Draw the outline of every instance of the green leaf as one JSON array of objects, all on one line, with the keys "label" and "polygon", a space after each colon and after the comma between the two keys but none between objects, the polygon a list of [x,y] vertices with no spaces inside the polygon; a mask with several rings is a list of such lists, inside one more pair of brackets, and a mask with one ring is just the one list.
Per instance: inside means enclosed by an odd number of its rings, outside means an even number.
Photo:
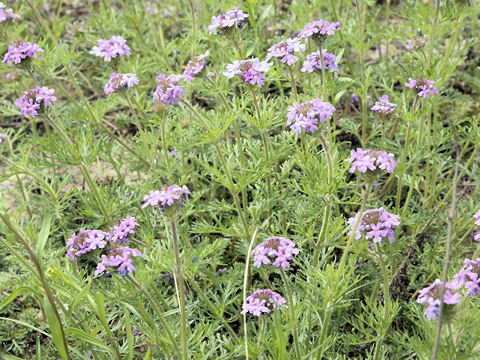
[{"label": "green leaf", "polygon": [[128,351],[127,358],[128,360],[132,360],[133,358],[133,336],[132,329],[129,312],[125,309],[125,323],[127,335],[127,345]]},{"label": "green leaf", "polygon": [[37,257],[41,258],[44,248],[49,236],[51,228],[51,222],[52,218],[50,213],[48,211],[44,216],[41,229],[38,235],[37,246],[36,250],[37,254]]},{"label": "green leaf", "polygon": [[21,287],[19,288],[18,288],[13,292],[5,298],[0,302],[0,310],[4,308],[18,296],[22,293],[25,292],[32,290],[31,288],[27,287]]},{"label": "green leaf", "polygon": [[69,328],[69,335],[73,336],[81,340],[94,346],[108,351],[113,353],[113,349],[112,349],[107,345],[100,340],[100,337],[88,334],[80,329],[76,328]]},{"label": "green leaf", "polygon": [[91,281],[89,281],[89,282],[81,291],[75,298],[68,310],[68,317],[70,318],[74,310],[80,301],[87,295],[90,290],[91,286]]},{"label": "green leaf", "polygon": [[43,306],[44,307],[46,318],[52,337],[52,341],[59,353],[62,359],[67,360],[69,359],[62,336],[62,331],[60,323],[52,307],[52,306],[45,295]]}]

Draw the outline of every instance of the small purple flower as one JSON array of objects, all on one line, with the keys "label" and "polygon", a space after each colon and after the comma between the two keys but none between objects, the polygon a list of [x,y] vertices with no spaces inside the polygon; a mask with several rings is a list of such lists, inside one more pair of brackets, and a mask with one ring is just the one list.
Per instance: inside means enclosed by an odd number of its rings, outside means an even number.
[{"label": "small purple flower", "polygon": [[234,26],[239,25],[243,20],[247,19],[249,15],[245,13],[237,7],[232,8],[234,9],[228,11],[224,14],[215,17],[214,15],[212,18],[212,23],[207,27],[211,34],[217,31],[224,32],[230,28]]},{"label": "small purple flower", "polygon": [[454,275],[452,283],[456,285],[454,286],[458,289],[463,286],[467,289],[467,296],[474,296],[480,293],[480,257],[475,260],[465,259],[464,261],[464,265],[460,271],[455,275]]},{"label": "small purple flower", "polygon": [[93,46],[92,50],[89,53],[98,57],[103,57],[105,62],[110,62],[113,58],[117,58],[117,56],[130,56],[131,52],[124,38],[120,36],[112,36],[110,40],[100,39],[97,41],[99,46]]},{"label": "small purple flower", "polygon": [[227,64],[226,71],[223,72],[223,75],[230,79],[236,76],[241,76],[246,83],[254,85],[263,86],[264,84],[263,80],[264,80],[266,76],[264,73],[269,71],[271,64],[266,61],[261,61],[257,58],[253,58],[253,59],[237,61],[231,64]]},{"label": "small purple flower", "polygon": [[120,220],[113,226],[108,234],[108,238],[111,243],[115,243],[118,241],[119,244],[128,243],[127,235],[135,233],[134,228],[139,225],[133,217],[128,216],[124,219]]},{"label": "small purple flower", "polygon": [[302,132],[315,132],[318,128],[318,123],[325,123],[328,119],[332,119],[334,113],[336,109],[330,103],[322,101],[321,99],[316,99],[302,103],[294,103],[292,106],[288,107],[287,120],[286,126],[298,134]]},{"label": "small purple flower", "polygon": [[433,95],[438,95],[439,93],[438,89],[432,85],[436,82],[427,79],[425,78],[419,78],[415,79],[409,78],[409,81],[405,83],[405,86],[409,88],[416,89],[418,92],[418,96],[422,97],[426,99],[430,96]]},{"label": "small purple flower", "polygon": [[263,264],[268,264],[272,262],[273,266],[277,267],[282,266],[285,270],[291,266],[289,262],[294,254],[298,254],[299,250],[295,247],[295,243],[290,239],[282,237],[270,237],[255,247],[255,249],[251,252],[255,255],[254,260],[254,266],[258,268]]},{"label": "small purple flower", "polygon": [[351,158],[344,160],[352,163],[350,170],[350,174],[357,170],[362,173],[366,173],[368,170],[372,171],[381,170],[385,170],[389,173],[393,173],[396,166],[396,163],[394,159],[394,155],[383,151],[371,149],[369,150],[364,150],[360,148],[355,149],[357,150],[351,150]]},{"label": "small purple flower", "polygon": [[1,143],[4,141],[2,140],[8,138],[8,135],[1,133],[0,134],[0,143]]},{"label": "small purple flower", "polygon": [[114,93],[120,90],[130,88],[139,83],[139,81],[134,73],[128,73],[122,74],[118,73],[112,73],[109,80],[105,86],[104,89],[105,94],[109,94]]},{"label": "small purple flower", "polygon": [[153,100],[159,100],[165,105],[178,104],[182,95],[184,94],[184,90],[182,86],[177,83],[184,77],[181,75],[169,75],[168,77],[161,73],[156,79],[158,83],[155,91],[153,95]]},{"label": "small purple flower", "polygon": [[475,221],[476,219],[475,223],[476,225],[480,225],[480,210],[478,211],[474,214]]},{"label": "small purple flower", "polygon": [[25,43],[19,41],[9,46],[7,52],[4,56],[3,62],[7,64],[7,66],[11,66],[12,62],[15,64],[19,64],[21,62],[25,59],[31,58],[33,57],[37,57],[38,52],[43,52],[44,50],[37,45],[39,44],[33,44],[29,42]]},{"label": "small purple flower", "polygon": [[55,101],[58,99],[52,94],[56,91],[53,89],[49,89],[46,87],[37,87],[36,88],[26,91],[22,97],[16,100],[16,106],[20,109],[22,116],[26,117],[26,116],[30,115],[34,117],[38,115],[38,111],[43,107],[50,106],[51,102]]},{"label": "small purple flower", "polygon": [[354,103],[355,103],[359,102],[359,98],[357,94],[356,93],[352,93],[351,97],[351,101]]},{"label": "small purple flower", "polygon": [[287,305],[283,305],[287,302],[281,295],[269,289],[262,290],[257,290],[247,297],[243,306],[243,311],[240,313],[243,315],[247,313],[250,313],[255,316],[259,316],[263,313],[270,313],[272,309],[276,308],[280,308]]},{"label": "small purple flower", "polygon": [[326,49],[320,52],[320,50],[307,55],[307,60],[303,63],[303,67],[301,69],[302,72],[307,72],[311,73],[317,71],[321,71],[322,67],[322,61],[321,57],[323,56],[323,62],[325,70],[332,70],[337,73],[339,70],[338,66],[335,62],[337,59],[335,55],[331,53],[327,53]]},{"label": "small purple flower", "polygon": [[396,109],[397,108],[397,104],[390,103],[388,95],[384,95],[380,97],[379,101],[376,102],[374,106],[371,107],[371,110],[378,113],[379,114],[385,115],[389,115],[393,113]]},{"label": "small purple flower", "polygon": [[170,152],[170,154],[173,158],[174,157],[178,156],[178,152],[176,146],[173,151]]},{"label": "small purple flower", "polygon": [[105,247],[107,243],[106,238],[107,234],[100,230],[81,230],[77,233],[79,235],[75,234],[66,242],[69,247],[67,251],[67,256],[72,262],[75,256],[79,257],[80,256],[89,252],[96,249],[100,249]]},{"label": "small purple flower", "polygon": [[152,9],[153,8],[149,6],[148,8],[147,6],[147,12],[148,12],[152,15],[156,14],[154,13],[156,12]]},{"label": "small purple flower", "polygon": [[110,268],[117,268],[118,274],[121,275],[125,275],[129,272],[132,272],[136,270],[134,266],[132,257],[142,256],[142,253],[138,250],[127,247],[117,247],[111,249],[108,255],[101,255],[101,262],[97,264],[97,267],[94,274],[96,276],[104,272]]},{"label": "small purple flower", "polygon": [[158,190],[152,191],[143,199],[144,203],[142,206],[142,208],[149,206],[159,206],[164,209],[167,206],[171,206],[179,200],[183,201],[187,194],[192,194],[186,186],[179,187],[178,185],[173,185],[169,187],[165,186],[162,190]]},{"label": "small purple flower", "polygon": [[298,57],[293,53],[305,51],[305,44],[301,43],[301,38],[289,38],[278,43],[269,48],[266,58],[267,61],[274,57],[279,58],[281,63],[285,63],[288,65],[293,65],[297,61]]},{"label": "small purple flower", "polygon": [[196,56],[194,60],[190,60],[186,66],[183,75],[184,80],[187,81],[191,82],[193,81],[195,76],[197,76],[206,65],[207,64],[205,60],[205,58],[209,56],[210,52],[207,50],[204,54]]},{"label": "small purple flower", "polygon": [[[425,288],[420,291],[417,300],[418,303],[427,305],[427,308],[425,309],[425,313],[428,320],[434,320],[439,312],[441,290],[443,282],[439,279],[436,279],[432,284]],[[455,286],[451,283],[446,283],[445,286],[444,303],[448,305],[453,305],[458,303],[460,299],[460,293],[455,291]]]},{"label": "small purple flower", "polygon": [[299,38],[307,38],[315,36],[319,36],[334,35],[335,31],[340,29],[340,22],[330,23],[326,21],[322,20],[317,20],[310,23],[307,23],[305,27],[299,34]]},{"label": "small purple flower", "polygon": [[10,8],[6,8],[6,5],[2,2],[0,2],[0,23],[5,22],[3,21],[10,20],[21,19],[21,16],[17,14],[15,14],[13,10]]},{"label": "small purple flower", "polygon": [[[392,244],[395,240],[395,227],[400,224],[398,215],[392,214],[383,208],[368,210],[363,213],[354,236],[358,241],[363,236],[367,239],[371,239],[376,243],[380,242],[387,239]],[[350,236],[358,219],[359,214],[358,213],[353,217],[348,219],[348,222],[351,228],[349,235]]]}]

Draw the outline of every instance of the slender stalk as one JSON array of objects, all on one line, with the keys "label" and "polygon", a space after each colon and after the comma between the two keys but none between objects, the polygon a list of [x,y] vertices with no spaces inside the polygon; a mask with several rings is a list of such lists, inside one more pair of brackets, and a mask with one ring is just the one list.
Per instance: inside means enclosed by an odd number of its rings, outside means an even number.
[{"label": "slender stalk", "polygon": [[327,161],[328,169],[328,184],[331,184],[333,179],[333,164],[332,162],[330,153],[329,148],[325,139],[321,133],[319,136],[319,137],[322,143]]},{"label": "slender stalk", "polygon": [[[386,13],[385,18],[386,16],[386,22],[385,26],[388,28],[390,25],[390,8],[391,0],[387,0],[386,3]],[[389,60],[388,62],[389,52],[389,48],[390,38],[387,38],[386,41],[386,50],[384,60],[387,66],[387,71],[389,67]]]},{"label": "slender stalk", "polygon": [[430,38],[429,50],[427,60],[427,68],[428,70],[431,63],[431,62],[433,54],[435,39],[436,41],[436,35],[438,23],[440,4],[440,0],[437,0],[436,2],[435,17],[432,26],[432,32]]},{"label": "slender stalk", "polygon": [[[331,314],[334,307],[332,303],[331,305],[330,302],[327,304],[327,308],[325,314],[324,319],[322,323],[322,328],[319,340],[319,344],[322,345],[324,342],[330,319],[331,319]],[[318,351],[316,359],[319,360],[321,359],[322,351]]]},{"label": "slender stalk", "polygon": [[[291,80],[292,83],[291,83],[295,100],[298,101],[298,95],[296,83],[294,75],[293,76],[292,66],[288,66],[290,76]],[[323,64],[322,67],[323,69]]]},{"label": "slender stalk", "polygon": [[322,46],[322,42],[320,40],[319,45],[320,54],[321,64],[321,71],[322,89],[322,93],[321,95],[322,99],[328,101],[328,97],[326,98],[325,99],[326,93],[326,82],[325,73],[324,58]]},{"label": "slender stalk", "polygon": [[299,345],[298,334],[296,323],[296,317],[293,299],[292,291],[285,273],[285,270],[281,267],[279,267],[282,280],[284,283],[289,301],[289,305],[291,313],[291,320],[294,324],[294,342],[297,360],[302,360],[300,347]]},{"label": "slender stalk", "polygon": [[313,267],[315,268],[318,266],[320,251],[325,241],[321,242],[321,240],[325,238],[326,229],[327,227],[328,219],[330,212],[330,202],[327,201],[324,211],[324,215],[323,215],[321,231],[320,232],[317,243],[315,247],[313,258]]},{"label": "slender stalk", "polygon": [[161,135],[162,147],[164,151],[166,164],[167,164],[167,170],[171,169],[170,168],[170,161],[167,146],[166,142],[165,129],[165,115],[166,109],[162,109],[161,122]]},{"label": "slender stalk", "polygon": [[[194,5],[192,0],[190,0],[190,6],[192,18],[193,39],[194,45],[196,44],[196,20],[195,16]],[[195,47],[196,46],[191,46],[191,55],[192,59],[194,57]]]},{"label": "slender stalk", "polygon": [[128,95],[124,93],[124,98],[125,98],[132,113],[134,117],[135,121],[138,131],[141,131],[143,128],[140,122],[136,112]]},{"label": "slender stalk", "polygon": [[360,58],[361,65],[362,85],[362,145],[365,145],[367,136],[367,117],[366,106],[367,88],[366,82],[365,61],[365,53],[364,30],[363,14],[364,16],[363,5],[361,10],[360,8],[359,1],[355,0],[355,2],[359,27]]},{"label": "slender stalk", "polygon": [[380,267],[384,280],[384,324],[386,328],[383,330],[385,331],[377,342],[375,348],[374,356],[374,360],[378,360],[381,352],[381,347],[384,341],[385,335],[388,330],[386,326],[389,320],[388,317],[390,316],[389,311],[390,313],[390,302],[389,287],[389,283],[388,272],[384,261],[383,256],[380,252],[377,257],[379,261]]}]

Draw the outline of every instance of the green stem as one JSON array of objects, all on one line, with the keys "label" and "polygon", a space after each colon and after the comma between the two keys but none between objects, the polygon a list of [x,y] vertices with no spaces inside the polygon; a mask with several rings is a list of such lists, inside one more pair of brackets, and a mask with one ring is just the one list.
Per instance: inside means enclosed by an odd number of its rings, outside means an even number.
[{"label": "green stem", "polygon": [[289,301],[289,303],[291,314],[291,320],[294,324],[294,342],[296,354],[297,359],[300,360],[302,359],[299,345],[298,334],[296,323],[297,323],[293,299],[292,291],[285,273],[285,270],[281,267],[279,267],[282,280],[283,280],[286,290]]},{"label": "green stem", "polygon": [[126,94],[124,94],[124,98],[125,98],[132,113],[134,117],[135,121],[138,131],[140,131],[142,130],[142,126],[140,122],[136,112],[128,95]]},{"label": "green stem", "polygon": [[321,71],[322,89],[322,93],[321,95],[322,99],[328,101],[328,97],[326,98],[325,99],[326,93],[326,81],[325,74],[324,57],[322,48],[322,44],[323,43],[319,42],[319,46],[321,63]]},{"label": "green stem", "polygon": [[171,169],[170,168],[170,162],[167,145],[166,143],[165,128],[165,114],[166,110],[164,109],[162,109],[161,124],[161,133],[162,143],[162,147],[164,151],[166,164],[167,164],[167,170]]},{"label": "green stem", "polygon": [[332,162],[330,153],[329,148],[326,141],[324,137],[320,134],[319,136],[322,143],[327,161],[328,169],[328,182],[329,186],[332,182],[333,178],[333,172],[334,172],[333,168],[333,164]]},{"label": "green stem", "polygon": [[361,68],[362,90],[362,145],[366,145],[367,131],[367,114],[366,110],[367,106],[366,102],[367,92],[366,75],[365,68],[365,53],[364,30],[363,14],[364,16],[363,5],[361,10],[360,8],[359,1],[355,0],[359,27],[359,33],[360,55]]},{"label": "green stem", "polygon": [[374,360],[378,360],[381,352],[381,347],[383,343],[386,333],[388,329],[387,325],[389,321],[390,300],[389,289],[389,282],[388,273],[382,254],[378,253],[378,258],[381,270],[384,280],[384,325],[385,327],[384,332],[379,339],[376,344],[374,356]]},{"label": "green stem", "polygon": [[429,51],[427,59],[427,64],[426,68],[429,69],[431,62],[433,54],[435,39],[436,41],[436,35],[438,23],[440,4],[440,0],[437,0],[436,2],[435,17],[432,26],[432,32],[430,38],[430,42]]},{"label": "green stem", "polygon": [[[328,220],[328,219],[330,212],[330,203],[331,202],[327,201],[324,211],[324,215],[323,215],[321,231],[320,232],[317,243],[315,247],[313,258],[313,266],[315,269],[318,265],[320,252],[323,244],[325,243],[325,239],[324,241]],[[323,240],[322,242],[320,241]]]},{"label": "green stem", "polygon": [[292,66],[288,66],[290,76],[292,83],[292,87],[295,100],[298,101],[298,95],[296,83],[294,75],[293,76]]}]

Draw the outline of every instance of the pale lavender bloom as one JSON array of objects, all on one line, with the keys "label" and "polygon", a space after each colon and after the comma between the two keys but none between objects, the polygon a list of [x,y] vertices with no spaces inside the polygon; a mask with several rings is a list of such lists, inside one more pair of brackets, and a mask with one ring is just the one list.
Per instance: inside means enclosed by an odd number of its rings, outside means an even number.
[{"label": "pale lavender bloom", "polygon": [[51,102],[55,101],[58,99],[52,94],[56,91],[53,89],[49,89],[46,87],[37,87],[36,88],[26,91],[21,98],[16,100],[16,105],[20,110],[23,117],[30,115],[34,117],[38,115],[38,111],[43,107],[50,106]]},{"label": "pale lavender bloom", "polygon": [[380,97],[379,101],[376,102],[374,106],[371,107],[371,110],[377,112],[378,114],[389,115],[393,113],[396,109],[397,108],[397,104],[391,103],[390,104],[388,95],[384,95]]},{"label": "pale lavender bloom", "polygon": [[108,234],[108,238],[111,243],[115,243],[118,241],[119,244],[126,243],[128,242],[127,235],[135,233],[134,228],[139,225],[133,217],[128,216],[124,219],[120,220],[113,226]]},{"label": "pale lavender bloom", "polygon": [[207,63],[206,64],[205,58],[210,55],[210,52],[207,50],[204,54],[196,56],[194,60],[190,60],[186,66],[186,67],[183,74],[184,80],[187,81],[191,82],[193,81],[195,76],[199,74],[204,67],[205,67]]},{"label": "pale lavender bloom", "polygon": [[165,186],[162,190],[158,190],[152,191],[143,199],[144,203],[142,206],[142,208],[149,206],[160,206],[162,210],[167,206],[171,206],[179,200],[182,201],[185,199],[187,194],[192,194],[186,186],[179,187],[178,185],[173,185],[169,187]]},{"label": "pale lavender bloom", "polygon": [[465,259],[464,261],[464,265],[460,271],[453,277],[453,282],[458,290],[462,286],[467,289],[467,296],[473,296],[480,293],[480,257],[475,260]]},{"label": "pale lavender bloom", "polygon": [[307,72],[311,73],[315,71],[321,71],[322,67],[322,62],[321,57],[323,54],[323,62],[325,70],[332,70],[337,73],[339,70],[338,66],[335,62],[337,59],[335,55],[331,53],[327,53],[326,49],[320,52],[320,50],[307,55],[307,60],[303,63],[302,72]]},{"label": "pale lavender bloom", "polygon": [[263,313],[270,313],[272,309],[276,308],[280,308],[287,305],[283,305],[287,302],[281,295],[269,289],[262,290],[257,290],[247,297],[243,306],[243,311],[240,313],[243,315],[247,313],[250,313],[255,316],[259,316]]},{"label": "pale lavender bloom", "polygon": [[110,250],[109,256],[103,255],[101,257],[101,262],[97,264],[97,267],[94,274],[95,276],[100,274],[104,272],[110,268],[117,268],[118,274],[125,275],[126,273],[135,271],[136,269],[133,264],[133,260],[132,257],[142,256],[142,253],[138,250],[127,247],[117,247]]},{"label": "pale lavender bloom", "polygon": [[131,52],[124,38],[120,36],[112,36],[110,40],[100,39],[97,41],[99,46],[93,46],[92,50],[89,53],[98,57],[103,57],[105,62],[110,62],[114,58],[118,56],[130,56]]},{"label": "pale lavender bloom", "polygon": [[38,52],[43,52],[44,50],[37,45],[39,44],[33,44],[29,42],[25,43],[19,41],[9,46],[7,52],[4,56],[4,58],[2,62],[7,63],[7,66],[11,66],[11,63],[18,64],[25,59],[33,57],[37,57]]},{"label": "pale lavender bloom", "polygon": [[326,21],[322,20],[317,20],[306,24],[305,28],[299,33],[299,38],[307,38],[311,37],[315,35],[321,36],[330,35],[334,35],[335,31],[340,29],[340,22],[330,23]]},{"label": "pale lavender bloom", "polygon": [[66,242],[69,247],[67,251],[67,257],[73,261],[75,256],[79,257],[80,256],[89,252],[93,250],[100,249],[105,247],[107,243],[106,238],[107,234],[100,230],[80,230],[78,234],[79,235],[75,234]]},{"label": "pale lavender bloom", "polygon": [[476,225],[480,225],[480,210],[478,211],[474,214],[475,221],[476,219],[475,223]]},{"label": "pale lavender bloom", "polygon": [[19,14],[15,14],[13,10],[10,8],[6,8],[6,5],[2,2],[0,2],[0,23],[10,19],[10,20],[21,19],[21,17]]},{"label": "pale lavender bloom", "polygon": [[351,101],[354,103],[355,103],[359,102],[359,98],[357,94],[356,93],[352,93],[351,97]]},{"label": "pale lavender bloom", "polygon": [[8,138],[8,135],[6,134],[0,133],[0,143],[1,143],[4,141],[2,140]]},{"label": "pale lavender bloom", "polygon": [[286,126],[288,126],[298,134],[302,132],[313,132],[318,130],[318,122],[325,123],[327,119],[331,119],[336,109],[330,103],[322,101],[321,99],[314,99],[314,100],[302,103],[294,103],[292,106],[288,107],[287,120]]},{"label": "pale lavender bloom", "polygon": [[245,82],[254,85],[263,86],[264,84],[263,80],[266,76],[264,73],[269,71],[271,64],[266,61],[261,61],[257,58],[253,58],[253,59],[237,61],[231,64],[228,64],[225,71],[222,74],[228,78],[232,78],[235,76],[241,76]]},{"label": "pale lavender bloom", "polygon": [[298,254],[299,250],[295,247],[295,243],[290,239],[282,237],[270,237],[255,247],[255,249],[251,252],[255,255],[254,260],[254,266],[259,267],[263,264],[268,264],[272,262],[273,266],[277,267],[282,266],[285,270],[291,266],[289,262],[294,254]]},{"label": "pale lavender bloom", "polygon": [[184,90],[182,86],[177,83],[184,77],[181,75],[173,75],[166,76],[162,74],[156,77],[158,83],[155,91],[153,95],[153,100],[160,100],[163,104],[167,105],[178,104],[182,95],[184,94]]},{"label": "pale lavender bloom", "polygon": [[153,8],[149,6],[148,8],[147,6],[147,11],[152,15],[156,14],[154,13],[156,12],[152,9]]},{"label": "pale lavender bloom", "polygon": [[396,163],[394,159],[394,155],[383,151],[371,149],[365,150],[358,148],[355,150],[351,150],[351,158],[344,160],[352,163],[350,170],[351,174],[356,170],[362,173],[366,173],[368,169],[371,171],[380,170],[385,170],[389,173],[393,173],[396,166]]},{"label": "pale lavender bloom", "polygon": [[439,93],[438,89],[432,85],[436,82],[427,79],[425,78],[419,78],[415,79],[409,78],[409,81],[405,83],[405,86],[410,88],[415,89],[418,91],[418,96],[422,97],[426,99],[431,95],[438,95]]},{"label": "pale lavender bloom", "polygon": [[105,94],[109,94],[114,93],[120,90],[130,88],[139,83],[139,81],[134,73],[128,73],[122,74],[118,73],[112,73],[109,80],[105,86],[104,89]]},{"label": "pale lavender bloom", "polygon": [[[428,320],[434,320],[439,312],[441,292],[443,282],[440,279],[436,279],[433,283],[424,289],[420,290],[417,300],[418,303],[427,305],[427,307],[424,311]],[[460,293],[455,291],[455,286],[451,283],[446,283],[445,286],[444,303],[448,305],[452,305],[457,304],[460,300]]]},{"label": "pale lavender bloom", "polygon": [[170,152],[170,154],[173,158],[174,157],[178,156],[178,152],[176,146],[173,151]]},{"label": "pale lavender bloom", "polygon": [[219,31],[223,32],[232,27],[240,24],[243,20],[247,19],[249,15],[245,13],[237,7],[232,8],[234,9],[228,11],[224,14],[215,17],[214,15],[212,18],[212,23],[207,27],[212,35],[215,31]]},{"label": "pale lavender bloom", "polygon": [[301,52],[305,51],[305,44],[301,43],[301,38],[289,38],[278,43],[269,48],[266,58],[267,61],[274,57],[279,58],[281,63],[286,63],[290,65],[294,64],[298,58],[294,53]]},{"label": "pale lavender bloom", "polygon": [[[395,227],[400,224],[398,215],[392,214],[383,208],[368,210],[363,213],[354,236],[358,241],[363,236],[367,239],[371,239],[376,243],[380,242],[387,239],[392,244],[395,240]],[[353,217],[348,219],[348,222],[351,227],[351,231],[349,233],[350,236],[358,219],[359,213],[358,213]]]}]

